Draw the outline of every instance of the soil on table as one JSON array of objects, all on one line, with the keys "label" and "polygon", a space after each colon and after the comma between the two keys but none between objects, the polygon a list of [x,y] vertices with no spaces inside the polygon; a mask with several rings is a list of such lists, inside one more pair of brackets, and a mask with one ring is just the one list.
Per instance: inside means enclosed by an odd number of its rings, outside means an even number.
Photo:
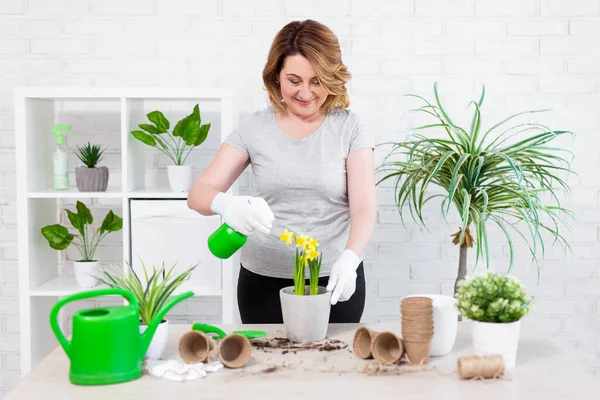
[{"label": "soil on table", "polygon": [[299,351],[306,351],[310,350],[319,351],[335,351],[344,349],[348,347],[348,345],[342,341],[338,340],[327,340],[319,342],[314,342],[300,343],[292,341],[288,338],[277,337],[270,339],[252,340],[252,346],[260,350],[266,351],[273,350],[283,350],[281,354],[286,354],[291,352],[295,354]]}]

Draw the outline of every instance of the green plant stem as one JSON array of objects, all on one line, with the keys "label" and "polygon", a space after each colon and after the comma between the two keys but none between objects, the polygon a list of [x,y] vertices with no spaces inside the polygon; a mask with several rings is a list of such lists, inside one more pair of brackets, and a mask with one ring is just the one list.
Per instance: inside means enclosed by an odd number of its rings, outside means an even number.
[{"label": "green plant stem", "polygon": [[167,149],[171,150],[172,152],[176,154],[177,152],[176,148],[173,147],[164,140],[157,135],[154,139],[161,145],[156,147],[175,163],[177,163],[177,161],[174,157]]},{"label": "green plant stem", "polygon": [[181,165],[185,164],[186,161],[188,157],[191,153],[193,151],[194,147],[190,147],[188,150],[187,154],[184,157]]}]

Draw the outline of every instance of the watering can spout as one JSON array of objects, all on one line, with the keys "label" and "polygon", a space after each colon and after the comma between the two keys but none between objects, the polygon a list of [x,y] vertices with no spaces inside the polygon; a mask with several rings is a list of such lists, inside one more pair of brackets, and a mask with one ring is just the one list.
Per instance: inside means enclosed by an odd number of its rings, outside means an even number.
[{"label": "watering can spout", "polygon": [[145,331],[141,335],[141,343],[142,359],[147,351],[150,345],[151,341],[158,326],[170,309],[178,303],[194,295],[193,291],[189,291],[176,296],[168,301],[159,311],[150,323]]}]

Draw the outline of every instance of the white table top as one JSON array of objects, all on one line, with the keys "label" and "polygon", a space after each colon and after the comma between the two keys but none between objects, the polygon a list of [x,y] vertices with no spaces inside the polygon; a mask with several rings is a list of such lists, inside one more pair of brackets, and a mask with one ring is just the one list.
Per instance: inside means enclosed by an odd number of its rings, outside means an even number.
[{"label": "white table top", "polygon": [[[243,369],[224,369],[194,381],[174,382],[145,375],[137,380],[120,384],[101,386],[74,386],[68,381],[69,360],[59,346],[5,397],[9,400],[30,399],[145,399],[262,399],[372,399],[441,399],[445,400],[496,399],[586,399],[599,398],[600,384],[580,367],[572,356],[561,350],[549,339],[535,332],[525,323],[522,328],[516,367],[513,376],[497,380],[466,381],[459,379],[455,369],[458,356],[472,354],[469,322],[460,322],[458,337],[452,353],[443,357],[432,357],[427,365],[411,367],[403,361],[400,366],[385,367],[379,375],[369,375],[364,372],[365,365],[373,360],[359,360],[352,352],[352,338],[358,325],[350,324],[330,325],[328,339],[340,339],[349,345],[346,349],[328,352],[308,351],[289,352],[285,354],[280,350],[265,351],[253,348],[252,358]],[[220,326],[227,332],[239,329],[258,329],[267,331],[269,337],[286,337],[281,325]],[[164,356],[176,357],[177,340],[191,326],[173,325],[169,328],[169,343]],[[375,330],[391,330],[400,335],[399,325],[368,325]]]}]

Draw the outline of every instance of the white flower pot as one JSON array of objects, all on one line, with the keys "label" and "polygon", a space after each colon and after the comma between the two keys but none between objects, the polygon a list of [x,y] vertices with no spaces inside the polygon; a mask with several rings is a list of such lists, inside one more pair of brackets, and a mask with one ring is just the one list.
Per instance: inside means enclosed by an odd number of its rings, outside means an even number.
[{"label": "white flower pot", "polygon": [[[280,296],[284,326],[288,340],[289,339],[296,342],[310,342],[322,340],[326,338],[328,328],[331,306],[330,302],[331,292],[326,291],[325,287],[319,287],[319,294],[315,295],[298,295],[294,294],[294,286],[280,289]],[[309,286],[306,286],[306,293],[308,293]]]},{"label": "white flower pot", "polygon": [[453,348],[457,337],[458,321],[458,309],[456,305],[456,298],[442,295],[428,294],[406,296],[409,297],[425,297],[433,299],[433,313],[434,331],[430,346],[430,356],[443,356],[449,354]]},{"label": "white flower pot", "polygon": [[[168,320],[163,320],[158,326],[151,341],[150,345],[145,355],[145,357],[151,360],[157,360],[161,359],[164,352],[167,344],[168,334]],[[146,331],[148,325],[140,325],[140,334]]]},{"label": "white flower pot", "polygon": [[74,261],[73,264],[74,273],[77,284],[80,288],[90,288],[94,287],[98,285],[98,277],[100,273],[100,263],[97,261],[83,261]]},{"label": "white flower pot", "polygon": [[474,351],[476,355],[500,354],[503,356],[506,370],[512,369],[516,363],[516,358],[520,333],[521,320],[510,323],[494,323],[471,321],[472,327],[472,336]]},{"label": "white flower pot", "polygon": [[175,165],[167,165],[168,178],[170,187],[173,192],[187,192],[193,182],[193,167],[186,165],[179,166]]}]

